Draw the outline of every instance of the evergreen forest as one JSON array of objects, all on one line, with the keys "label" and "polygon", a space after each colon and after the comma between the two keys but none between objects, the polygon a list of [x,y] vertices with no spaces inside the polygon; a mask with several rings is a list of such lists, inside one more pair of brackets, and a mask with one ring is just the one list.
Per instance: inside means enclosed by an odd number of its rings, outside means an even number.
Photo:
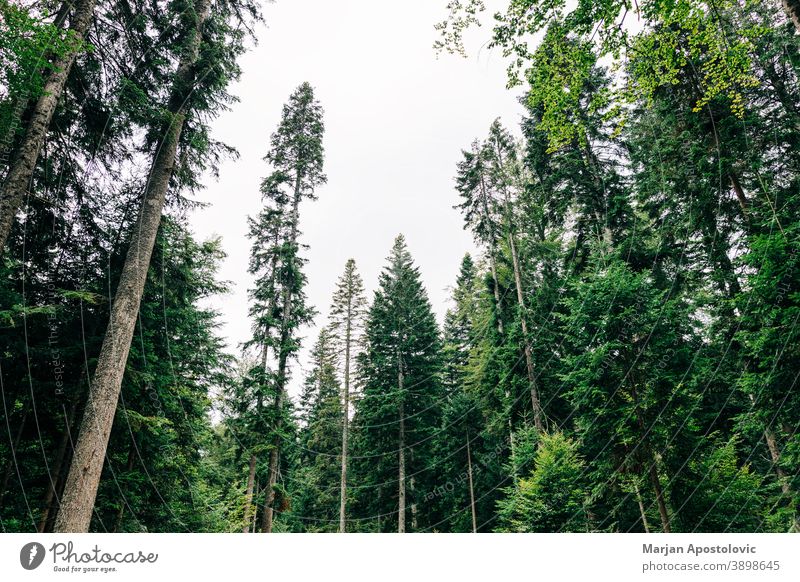
[{"label": "evergreen forest", "polygon": [[229,349],[218,309],[232,283],[222,280],[223,241],[196,237],[190,225],[195,196],[238,149],[213,134],[214,120],[236,105],[242,58],[269,17],[259,0],[0,0],[0,532],[798,532],[800,524],[800,0],[503,0],[503,9],[492,15],[481,0],[441,0],[441,23],[430,22],[432,60],[468,55],[471,34],[506,58],[508,87],[520,92],[521,123],[512,127],[498,119],[462,147],[451,174],[452,216],[475,241],[455,262],[446,315],[439,318],[410,239],[397,232],[377,281],[361,277],[358,248],[351,249],[327,305],[313,305],[306,291],[314,266],[304,242],[304,211],[326,194],[326,107],[311,79],[301,80],[283,102],[279,122],[263,141],[258,211],[247,221],[249,342]]}]

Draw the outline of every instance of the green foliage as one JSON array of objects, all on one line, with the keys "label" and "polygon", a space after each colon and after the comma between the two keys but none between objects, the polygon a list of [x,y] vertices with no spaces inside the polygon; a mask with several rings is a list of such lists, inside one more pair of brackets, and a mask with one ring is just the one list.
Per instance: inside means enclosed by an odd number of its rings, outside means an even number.
[{"label": "green foliage", "polygon": [[499,531],[529,532],[575,532],[586,531],[585,505],[587,497],[584,481],[584,463],[579,454],[577,443],[559,433],[541,435],[533,461],[533,470],[507,491],[508,496],[497,505],[502,525]]}]

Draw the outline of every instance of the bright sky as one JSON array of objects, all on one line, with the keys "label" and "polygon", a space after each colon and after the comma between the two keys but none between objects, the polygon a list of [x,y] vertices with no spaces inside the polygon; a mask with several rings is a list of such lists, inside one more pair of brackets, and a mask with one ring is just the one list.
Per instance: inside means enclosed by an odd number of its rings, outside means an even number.
[{"label": "bright sky", "polygon": [[[473,248],[470,234],[463,231],[453,181],[458,159],[474,138],[483,137],[496,116],[515,132],[523,111],[514,93],[505,89],[505,64],[501,54],[481,48],[491,31],[485,26],[473,33],[469,59],[443,54],[438,59],[431,45],[438,36],[432,25],[445,17],[446,0],[413,0],[401,3],[378,0],[281,0],[263,6],[267,26],[258,30],[259,44],[241,59],[243,75],[232,91],[242,99],[214,125],[214,136],[239,149],[240,160],[223,164],[219,181],[211,181],[198,198],[211,205],[191,217],[194,230],[202,239],[218,233],[228,254],[219,278],[233,282],[233,292],[212,302],[222,313],[225,334],[232,352],[238,353],[238,345],[249,338],[247,290],[252,284],[247,269],[250,244],[246,236],[248,215],[254,215],[260,207],[259,183],[270,170],[262,160],[286,99],[303,80],[311,83],[325,111],[325,168],[329,182],[318,190],[319,200],[305,203],[301,209],[302,242],[311,247],[306,251],[309,301],[319,312],[315,324],[324,326],[334,286],[348,258],[355,258],[370,300],[395,235],[404,233],[440,322],[463,254]],[[308,348],[315,341],[317,330],[307,329],[299,367],[305,369]],[[503,5],[503,0],[486,1],[490,15]],[[303,375],[295,365],[294,387]]]}]

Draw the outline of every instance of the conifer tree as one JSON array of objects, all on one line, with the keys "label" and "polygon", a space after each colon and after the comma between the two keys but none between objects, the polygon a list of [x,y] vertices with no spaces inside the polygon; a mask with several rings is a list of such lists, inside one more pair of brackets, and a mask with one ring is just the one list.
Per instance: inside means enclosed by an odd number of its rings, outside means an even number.
[{"label": "conifer tree", "polygon": [[429,301],[402,234],[396,238],[369,311],[365,332],[366,346],[360,369],[363,385],[363,394],[357,404],[354,422],[358,432],[359,486],[362,492],[359,505],[367,515],[389,516],[379,526],[383,531],[391,528],[400,533],[419,530],[431,520],[431,508],[424,498],[424,491],[429,490],[432,477],[431,456],[431,440],[439,423],[441,390],[440,376],[441,362],[439,331]]},{"label": "conifer tree", "polygon": [[355,261],[349,258],[345,266],[345,271],[338,281],[331,308],[329,326],[332,340],[338,353],[341,363],[342,389],[341,422],[342,427],[341,440],[341,467],[340,492],[339,532],[346,533],[347,487],[347,481],[349,446],[349,419],[351,404],[351,394],[353,373],[358,351],[361,347],[361,339],[367,303],[361,277],[357,271]]},{"label": "conifer tree", "polygon": [[[265,502],[261,526],[263,533],[272,532],[275,491],[279,471],[282,419],[287,383],[289,379],[289,361],[299,350],[298,329],[313,318],[313,310],[306,305],[304,290],[305,277],[302,271],[303,260],[299,256],[299,222],[300,204],[303,199],[315,199],[315,189],[327,180],[323,171],[324,151],[322,141],[324,130],[321,106],[315,98],[312,86],[304,82],[292,94],[284,107],[278,128],[271,138],[271,147],[265,159],[274,170],[262,183],[262,194],[278,207],[285,207],[278,249],[276,307],[278,311],[274,352],[276,363],[274,382],[274,403],[275,419],[271,437]],[[256,291],[256,295],[261,296],[262,291]],[[272,293],[265,290],[264,295]],[[271,305],[271,298],[266,301]]]}]

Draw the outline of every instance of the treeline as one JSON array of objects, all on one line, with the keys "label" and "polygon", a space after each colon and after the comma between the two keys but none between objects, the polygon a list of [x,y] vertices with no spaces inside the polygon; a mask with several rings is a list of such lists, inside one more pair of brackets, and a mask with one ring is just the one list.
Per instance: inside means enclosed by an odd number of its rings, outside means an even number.
[{"label": "treeline", "polygon": [[[297,398],[289,393],[304,330],[317,313],[307,300],[300,211],[325,182],[323,110],[306,82],[291,95],[265,153],[270,172],[261,183],[262,210],[249,221],[252,337],[238,363],[225,356],[215,331],[217,316],[198,301],[224,289],[213,277],[220,257],[219,242],[196,243],[186,231],[183,218],[207,161],[225,149],[209,137],[206,123],[225,103],[253,6],[199,2],[172,18],[148,5],[98,5],[88,41],[68,29],[78,21],[78,7],[61,19],[1,5],[34,33],[4,37],[3,56],[30,67],[25,85],[2,100],[12,145],[6,175],[14,176],[39,109],[30,96],[17,120],[14,96],[40,94],[55,72],[29,55],[45,43],[56,59],[75,58],[22,194],[24,214],[11,221],[2,286],[3,467],[0,517],[4,531],[157,531],[544,532],[797,531],[800,476],[799,328],[800,134],[800,21],[794,3],[686,2],[592,3],[515,2],[496,20],[492,43],[514,57],[510,80],[527,82],[524,120],[514,133],[497,122],[464,150],[454,173],[461,215],[481,253],[463,258],[443,325],[438,325],[418,270],[401,235],[395,241],[371,298],[352,259],[344,266]],[[441,46],[457,52],[482,3],[452,3]],[[623,26],[629,9],[644,22],[634,35]],[[14,182],[6,178],[2,204],[13,202]],[[161,58],[134,66],[142,48]],[[530,49],[523,39],[539,31],[543,40]],[[131,27],[118,37],[122,9]]]}]

